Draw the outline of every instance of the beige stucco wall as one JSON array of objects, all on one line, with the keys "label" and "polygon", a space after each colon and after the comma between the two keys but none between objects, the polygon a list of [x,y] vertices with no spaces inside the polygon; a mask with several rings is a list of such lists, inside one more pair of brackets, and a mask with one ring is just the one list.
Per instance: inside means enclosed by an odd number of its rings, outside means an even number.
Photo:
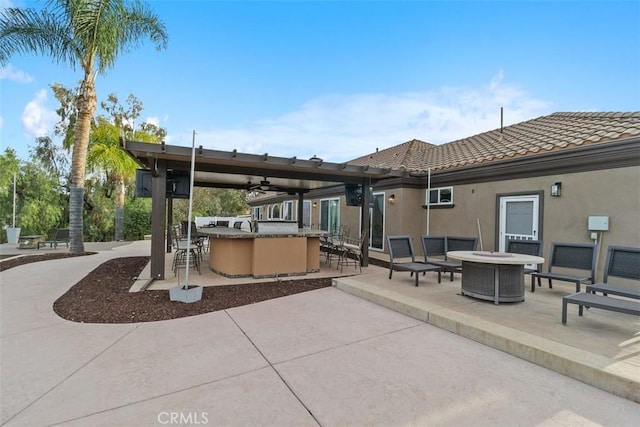
[{"label": "beige stucco wall", "polygon": [[[454,208],[430,208],[429,235],[482,236],[482,249],[487,250],[497,250],[496,239],[497,218],[496,209],[498,195],[541,194],[541,221],[539,228],[544,245],[544,257],[548,254],[552,242],[592,243],[586,221],[590,215],[609,216],[610,230],[601,233],[599,259],[596,279],[601,280],[608,245],[640,246],[640,166],[586,172],[454,186]],[[408,188],[385,189],[385,236],[407,234],[413,237],[414,249],[421,256],[420,236],[427,233],[427,210],[422,207],[425,203],[426,189]],[[346,206],[344,195],[340,194],[340,223],[351,226],[351,238],[357,238],[360,222],[360,208]],[[549,196],[550,187],[556,182],[562,182],[562,197]],[[312,209],[312,220],[317,227],[319,208]],[[389,204],[387,200],[391,193],[395,195],[395,204]]]},{"label": "beige stucco wall", "polygon": [[[609,216],[609,231],[602,232],[597,278],[601,278],[608,245],[640,246],[640,167],[629,167],[589,172],[585,172],[485,183],[454,186],[454,207],[450,209],[435,208],[430,210],[430,235],[479,236],[478,225],[479,220],[484,250],[496,250],[496,207],[497,195],[507,195],[544,192],[541,201],[542,217],[540,227],[545,248],[544,255],[547,255],[552,242],[592,243],[587,226],[589,215]],[[426,210],[420,206],[424,204],[425,190],[393,190],[399,200],[394,206],[387,205],[387,235],[398,234],[411,234],[414,238],[414,244],[419,243],[420,234],[426,234]],[[562,182],[562,197],[550,197],[549,189],[556,182]]]}]

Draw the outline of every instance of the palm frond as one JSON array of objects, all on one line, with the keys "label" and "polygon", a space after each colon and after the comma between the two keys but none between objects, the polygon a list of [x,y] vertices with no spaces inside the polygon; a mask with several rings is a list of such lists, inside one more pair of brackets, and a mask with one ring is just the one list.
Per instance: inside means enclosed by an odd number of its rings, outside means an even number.
[{"label": "palm frond", "polygon": [[74,68],[78,65],[77,49],[71,34],[68,29],[68,21],[64,16],[48,10],[43,10],[12,8],[0,9],[0,64],[6,64],[13,54],[41,53],[50,57],[57,62],[65,63]]}]

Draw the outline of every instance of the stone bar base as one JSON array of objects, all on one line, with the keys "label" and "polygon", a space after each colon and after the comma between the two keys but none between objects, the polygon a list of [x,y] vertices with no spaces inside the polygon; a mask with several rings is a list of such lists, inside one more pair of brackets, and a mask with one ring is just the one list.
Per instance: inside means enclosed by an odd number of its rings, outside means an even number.
[{"label": "stone bar base", "polygon": [[209,265],[211,270],[222,276],[235,278],[242,277],[264,278],[303,275],[320,270],[320,252],[319,235],[310,233],[286,234],[268,234],[237,232],[217,233],[213,230],[206,230],[210,237]]}]

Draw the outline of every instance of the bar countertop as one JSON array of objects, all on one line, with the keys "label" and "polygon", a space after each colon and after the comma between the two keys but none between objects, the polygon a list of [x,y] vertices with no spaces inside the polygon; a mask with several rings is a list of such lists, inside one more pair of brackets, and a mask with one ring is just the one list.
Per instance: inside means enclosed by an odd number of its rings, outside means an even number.
[{"label": "bar countertop", "polygon": [[234,228],[220,227],[214,227],[208,228],[204,227],[197,230],[199,234],[215,238],[236,239],[272,238],[295,237],[320,237],[326,235],[327,231],[317,230],[300,230],[296,233],[289,232],[275,233],[272,232],[268,233],[259,233],[240,230]]}]

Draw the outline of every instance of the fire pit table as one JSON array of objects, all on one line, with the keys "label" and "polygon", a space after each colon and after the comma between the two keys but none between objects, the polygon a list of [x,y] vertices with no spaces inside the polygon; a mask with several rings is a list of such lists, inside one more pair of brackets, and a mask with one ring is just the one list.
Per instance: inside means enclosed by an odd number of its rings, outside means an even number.
[{"label": "fire pit table", "polygon": [[462,261],[462,294],[484,300],[493,300],[496,305],[502,302],[513,302],[524,301],[524,264],[542,264],[545,258],[523,254],[482,251],[449,251],[446,257]]}]

